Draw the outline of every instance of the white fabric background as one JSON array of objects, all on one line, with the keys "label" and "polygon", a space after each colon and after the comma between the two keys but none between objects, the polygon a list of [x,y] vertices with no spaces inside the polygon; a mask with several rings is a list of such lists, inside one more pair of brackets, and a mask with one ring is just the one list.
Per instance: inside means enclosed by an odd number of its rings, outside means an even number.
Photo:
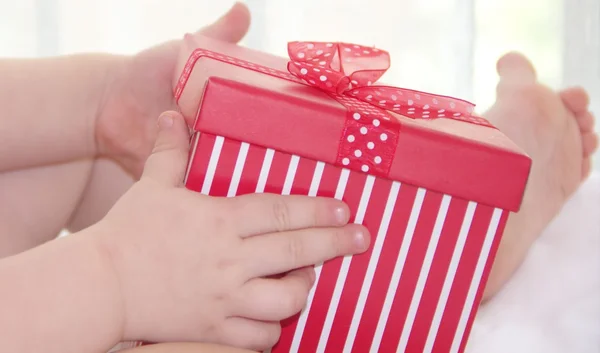
[{"label": "white fabric background", "polygon": [[499,295],[479,311],[469,343],[467,353],[596,353],[600,351],[600,173],[595,173],[574,196],[555,220],[533,246],[524,264]]},{"label": "white fabric background", "polygon": [[[507,50],[520,50],[532,59],[543,82],[555,88],[570,84],[581,84],[591,92],[593,111],[600,112],[600,1],[594,0],[245,0],[253,12],[254,20],[249,34],[242,44],[284,56],[287,40],[348,41],[388,49],[392,56],[392,68],[383,80],[392,84],[462,97],[474,101],[481,112],[493,102],[496,79],[495,60]],[[580,191],[533,249],[526,263],[503,292],[479,313],[468,353],[523,352],[600,352],[600,204],[600,176],[596,175]],[[104,51],[132,53],[164,40],[176,38],[214,20],[232,4],[232,0],[209,1],[202,0],[0,0],[0,56],[34,57],[86,51]]]}]

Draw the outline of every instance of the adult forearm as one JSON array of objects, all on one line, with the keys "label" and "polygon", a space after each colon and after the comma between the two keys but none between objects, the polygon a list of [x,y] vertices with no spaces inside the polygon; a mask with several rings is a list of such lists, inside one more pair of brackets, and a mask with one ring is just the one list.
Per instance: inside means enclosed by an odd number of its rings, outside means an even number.
[{"label": "adult forearm", "polygon": [[13,352],[77,353],[106,351],[121,338],[123,324],[122,319],[122,307],[118,285],[107,261],[95,246],[90,234],[81,233],[53,241],[34,249],[0,261],[0,342],[2,342],[2,351]]},{"label": "adult forearm", "polygon": [[102,103],[106,87],[114,69],[123,59],[118,56],[99,54],[83,54],[41,59],[20,59],[0,60],[0,141],[0,171],[64,162],[81,158],[92,157],[96,155],[95,130],[95,120]]}]

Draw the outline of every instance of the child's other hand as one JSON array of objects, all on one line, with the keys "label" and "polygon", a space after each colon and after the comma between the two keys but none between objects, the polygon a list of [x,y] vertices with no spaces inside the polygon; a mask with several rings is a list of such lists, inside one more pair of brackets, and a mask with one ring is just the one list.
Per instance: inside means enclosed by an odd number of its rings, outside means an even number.
[{"label": "child's other hand", "polygon": [[[140,175],[146,159],[150,153],[156,136],[155,117],[162,112],[176,108],[172,90],[173,77],[179,75],[175,71],[182,40],[172,40],[147,49],[134,56],[127,57],[109,73],[105,95],[96,120],[95,131],[97,148],[100,155],[106,156],[117,162],[137,179]],[[250,22],[250,15],[246,6],[238,3],[232,7],[230,11],[213,24],[202,29],[197,33],[228,42],[235,43],[242,39],[248,30]]]},{"label": "child's other hand", "polygon": [[[212,198],[185,189],[182,184],[188,155],[188,131],[181,115],[172,112],[162,115],[157,141],[145,167],[141,180],[123,197],[97,226],[100,233],[99,242],[111,259],[121,288],[124,308],[124,340],[173,341],[198,341],[224,344],[249,349],[262,350],[275,344],[279,337],[280,321],[297,313],[303,308],[314,279],[313,265],[335,257],[364,252],[369,244],[368,230],[361,226],[348,223],[349,211],[343,203],[333,199],[257,194],[231,198]],[[266,278],[290,271],[281,278]]]},{"label": "child's other hand", "polygon": [[257,352],[230,347],[211,344],[197,343],[164,343],[162,344],[158,344],[148,345],[126,350],[121,351],[118,353],[259,353]]}]

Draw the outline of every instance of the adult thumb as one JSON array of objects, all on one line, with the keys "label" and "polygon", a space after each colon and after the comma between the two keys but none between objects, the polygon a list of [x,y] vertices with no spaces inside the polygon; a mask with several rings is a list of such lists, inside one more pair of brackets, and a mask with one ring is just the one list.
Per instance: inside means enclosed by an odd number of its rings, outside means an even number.
[{"label": "adult thumb", "polygon": [[231,9],[215,22],[208,26],[199,30],[197,33],[206,36],[216,39],[233,43],[239,42],[247,33],[250,25],[250,13],[248,8],[244,4],[237,2],[230,8]]},{"label": "adult thumb", "polygon": [[189,131],[182,115],[176,112],[169,111],[162,114],[158,120],[158,132],[153,150],[151,154],[147,159],[142,178],[151,178],[157,181],[173,186],[178,186],[182,185],[186,169],[189,149]]}]

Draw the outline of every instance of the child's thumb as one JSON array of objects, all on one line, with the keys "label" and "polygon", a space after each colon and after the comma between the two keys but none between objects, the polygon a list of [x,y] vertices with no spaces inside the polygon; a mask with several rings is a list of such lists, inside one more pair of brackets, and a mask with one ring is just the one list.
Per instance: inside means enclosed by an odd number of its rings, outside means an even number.
[{"label": "child's thumb", "polygon": [[250,12],[246,5],[237,1],[230,10],[215,22],[206,27],[201,29],[198,33],[212,38],[233,43],[239,42],[246,34],[250,25]]},{"label": "child's thumb", "polygon": [[176,112],[169,111],[164,113],[159,117],[158,122],[159,131],[155,143],[152,153],[147,159],[142,178],[152,178],[162,183],[166,183],[173,186],[177,186],[182,185],[188,158],[189,144],[189,133],[185,122],[183,116]]}]

